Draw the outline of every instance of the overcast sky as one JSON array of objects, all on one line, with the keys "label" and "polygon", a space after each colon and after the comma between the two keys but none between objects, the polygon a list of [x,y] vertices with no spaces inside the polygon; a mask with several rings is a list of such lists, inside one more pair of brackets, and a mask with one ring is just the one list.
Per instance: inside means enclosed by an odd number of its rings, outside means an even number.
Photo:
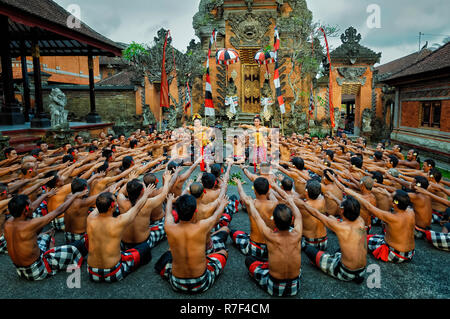
[{"label": "overcast sky", "polygon": [[[425,0],[421,1],[411,0],[307,0],[308,6],[313,13],[313,18],[316,22],[338,26],[342,32],[350,26],[354,26],[362,35],[361,44],[366,46],[377,52],[382,52],[382,58],[381,63],[385,63],[417,51],[419,47],[419,31],[425,34],[422,38],[422,45],[429,41],[429,47],[436,43],[442,44],[443,39],[450,34],[450,0]],[[133,41],[141,43],[150,43],[156,35],[157,31],[163,27],[171,30],[175,46],[183,52],[191,39],[196,37],[192,26],[192,18],[198,10],[199,0],[58,0],[54,0],[59,4],[67,9],[70,4],[78,4],[81,10],[81,20],[98,32],[115,41],[129,43]],[[380,10],[380,28],[370,28],[366,20],[375,21],[370,19],[374,11],[367,12],[370,4],[376,4]],[[331,46],[335,48],[341,44],[339,37],[329,40]]]}]

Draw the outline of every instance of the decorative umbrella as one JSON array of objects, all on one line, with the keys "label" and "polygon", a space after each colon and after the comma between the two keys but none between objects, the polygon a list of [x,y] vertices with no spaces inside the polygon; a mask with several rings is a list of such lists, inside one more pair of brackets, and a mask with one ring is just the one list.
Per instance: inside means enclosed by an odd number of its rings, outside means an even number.
[{"label": "decorative umbrella", "polygon": [[216,63],[220,65],[226,65],[227,79],[227,83],[228,81],[228,66],[232,64],[236,63],[240,61],[239,55],[237,51],[233,49],[227,48],[229,49],[221,49],[217,51],[216,56]]},{"label": "decorative umbrella", "polygon": [[266,65],[267,73],[269,73],[268,64],[276,62],[275,61],[275,52],[271,51],[261,50],[257,52],[255,56],[255,59],[260,66],[262,65]]}]

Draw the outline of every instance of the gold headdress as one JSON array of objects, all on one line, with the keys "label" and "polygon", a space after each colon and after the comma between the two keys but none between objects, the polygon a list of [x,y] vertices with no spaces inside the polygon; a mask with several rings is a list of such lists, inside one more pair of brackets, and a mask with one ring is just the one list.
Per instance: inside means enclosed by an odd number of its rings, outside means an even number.
[{"label": "gold headdress", "polygon": [[200,120],[203,118],[199,115],[201,114],[196,113],[196,115],[195,113],[192,119],[193,121],[197,119],[201,119]]}]

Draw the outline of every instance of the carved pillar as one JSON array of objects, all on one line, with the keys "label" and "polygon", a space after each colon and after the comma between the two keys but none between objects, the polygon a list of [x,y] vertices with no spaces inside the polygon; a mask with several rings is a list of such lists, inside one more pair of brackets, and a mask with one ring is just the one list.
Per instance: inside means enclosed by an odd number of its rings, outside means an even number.
[{"label": "carved pillar", "polygon": [[23,94],[23,98],[24,108],[23,112],[26,123],[30,121],[29,116],[30,111],[31,107],[30,98],[30,94],[29,81],[27,63],[25,49],[25,45],[22,41],[21,46],[21,56],[22,76]]},{"label": "carved pillar", "polygon": [[43,104],[42,82],[40,64],[40,54],[39,45],[36,36],[35,36],[32,42],[33,71],[34,78],[35,94],[35,105],[36,115],[31,122],[31,128],[42,128],[51,126],[51,122],[46,113],[44,113]]}]

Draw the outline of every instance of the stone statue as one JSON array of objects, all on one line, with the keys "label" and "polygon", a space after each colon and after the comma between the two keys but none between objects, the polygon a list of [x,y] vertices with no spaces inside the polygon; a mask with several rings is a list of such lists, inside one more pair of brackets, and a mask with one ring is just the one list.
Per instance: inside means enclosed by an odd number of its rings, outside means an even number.
[{"label": "stone statue", "polygon": [[65,94],[58,88],[53,88],[49,96],[50,100],[49,109],[51,116],[51,124],[52,128],[69,128],[68,117],[68,111],[63,108],[67,105],[67,100]]},{"label": "stone statue", "polygon": [[142,125],[147,126],[155,123],[155,118],[148,105],[145,105],[143,109],[143,121]]},{"label": "stone statue", "polygon": [[335,129],[336,131],[339,128],[345,128],[345,124],[343,119],[342,118],[341,112],[339,108],[335,108],[334,111]]},{"label": "stone statue", "polygon": [[263,85],[261,92],[261,104],[263,108],[261,111],[260,115],[267,123],[273,117],[274,113],[272,107],[274,103],[272,92],[268,80],[266,79]]},{"label": "stone statue", "polygon": [[230,78],[229,83],[226,89],[225,106],[227,106],[228,107],[226,112],[227,116],[230,120],[237,114],[238,110],[238,100],[237,88],[234,82],[233,78]]},{"label": "stone statue", "polygon": [[362,116],[362,132],[367,133],[373,132],[372,131],[372,115],[373,113],[371,109],[369,108],[367,108],[363,111]]}]

